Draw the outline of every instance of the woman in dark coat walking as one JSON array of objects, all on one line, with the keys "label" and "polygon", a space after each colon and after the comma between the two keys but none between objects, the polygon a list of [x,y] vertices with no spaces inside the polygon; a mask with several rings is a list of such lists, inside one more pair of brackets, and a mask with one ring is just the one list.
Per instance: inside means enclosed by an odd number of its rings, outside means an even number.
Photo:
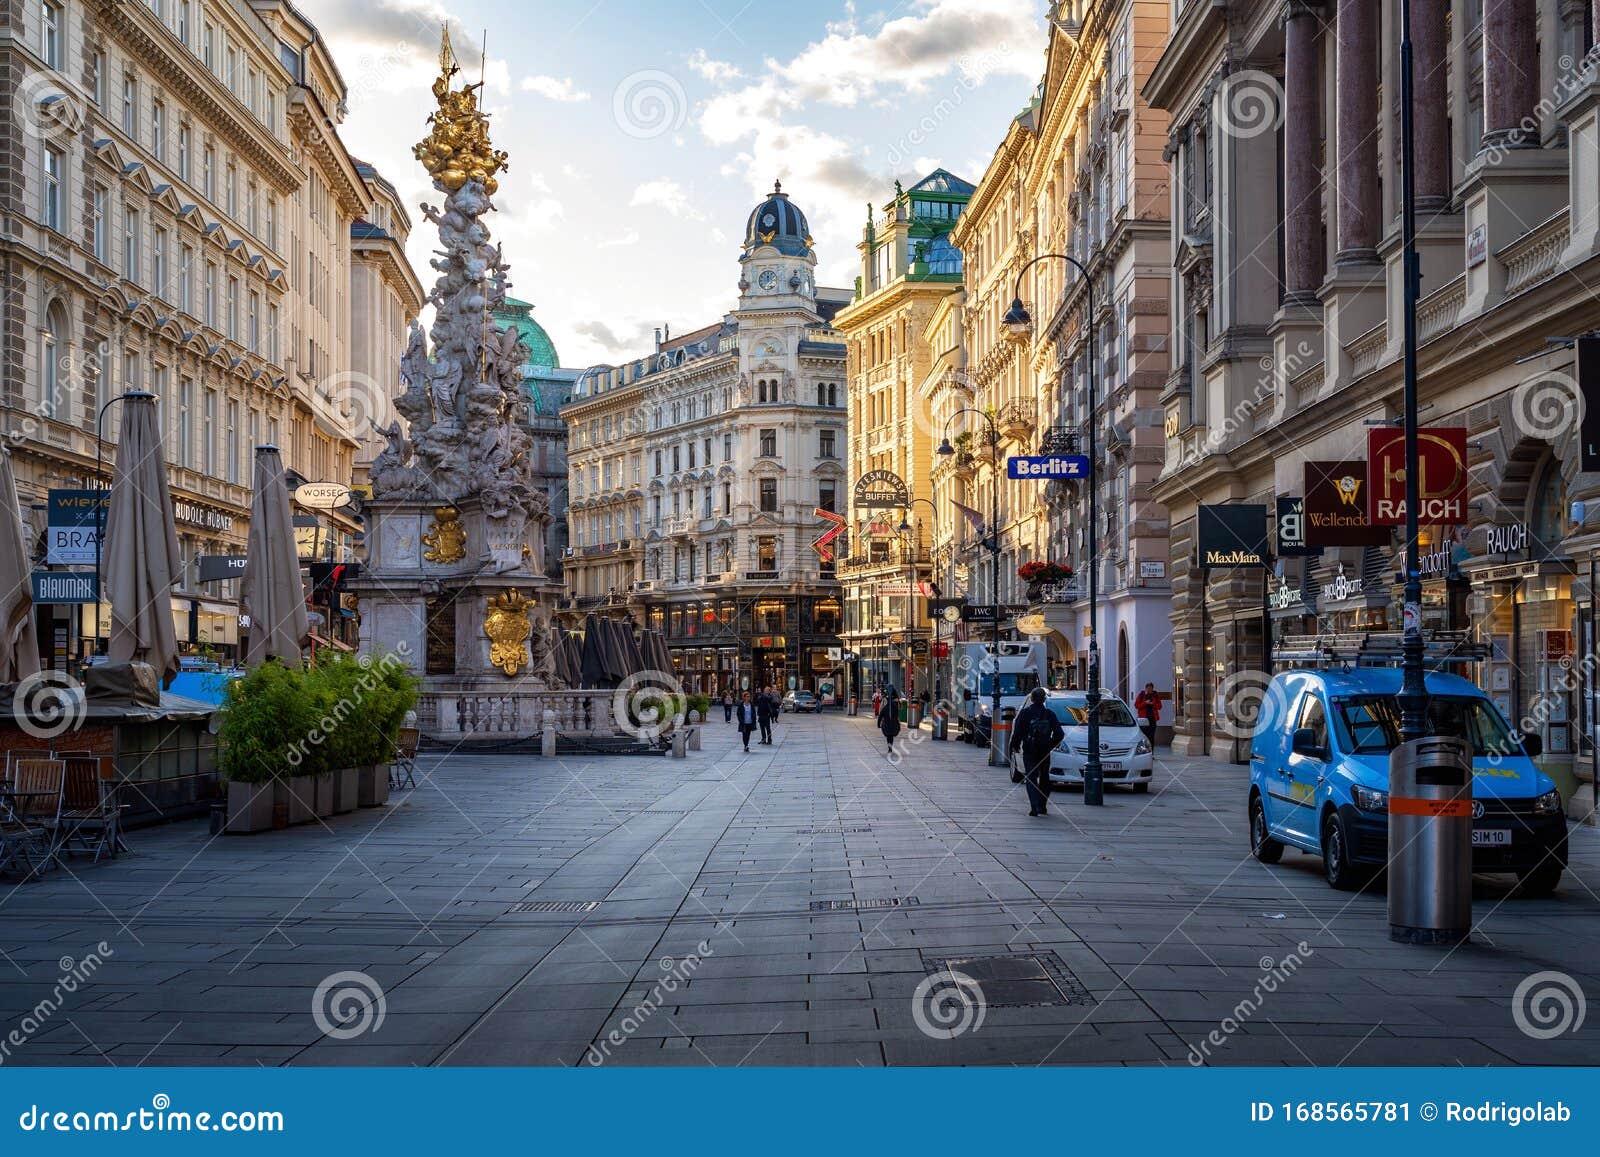
[{"label": "woman in dark coat walking", "polygon": [[887,746],[887,754],[892,755],[894,741],[900,730],[898,698],[895,690],[892,686],[885,689],[877,715],[877,726],[885,737]]}]

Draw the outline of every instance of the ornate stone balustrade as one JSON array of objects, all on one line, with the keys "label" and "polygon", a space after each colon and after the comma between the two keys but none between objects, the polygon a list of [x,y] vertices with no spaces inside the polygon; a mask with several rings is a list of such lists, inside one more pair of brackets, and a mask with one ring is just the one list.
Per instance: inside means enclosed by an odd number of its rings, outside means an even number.
[{"label": "ornate stone balustrade", "polygon": [[613,691],[603,690],[539,690],[510,687],[504,690],[424,690],[416,707],[420,729],[430,738],[446,742],[488,741],[530,737],[542,730],[544,711],[553,711],[557,733],[581,737],[612,736],[619,733],[612,707]]},{"label": "ornate stone balustrade", "polygon": [[1388,342],[1387,322],[1381,322],[1352,341],[1344,348],[1351,360],[1351,378],[1359,378],[1377,368],[1381,362]]},{"label": "ornate stone balustrade", "polygon": [[1464,274],[1420,300],[1417,309],[1418,344],[1422,344],[1450,330],[1456,325],[1466,301],[1466,279]]},{"label": "ornate stone balustrade", "polygon": [[1511,243],[1495,255],[1505,268],[1507,279],[1505,293],[1510,296],[1543,280],[1555,272],[1560,258],[1570,240],[1570,218],[1566,209],[1557,214]]}]

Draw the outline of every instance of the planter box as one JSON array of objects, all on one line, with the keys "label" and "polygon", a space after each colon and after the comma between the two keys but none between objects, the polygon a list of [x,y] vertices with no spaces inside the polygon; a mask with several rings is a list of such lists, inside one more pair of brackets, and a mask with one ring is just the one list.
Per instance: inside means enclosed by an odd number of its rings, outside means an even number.
[{"label": "planter box", "polygon": [[271,782],[258,784],[229,781],[226,786],[227,819],[224,831],[229,834],[245,834],[273,829],[274,824],[274,800],[276,783]]},{"label": "planter box", "polygon": [[326,772],[311,777],[314,784],[315,815],[319,818],[328,818],[334,813],[334,772]]},{"label": "planter box", "polygon": [[286,781],[287,807],[287,823],[293,825],[312,822],[318,817],[317,802],[317,782],[322,776],[292,776]]},{"label": "planter box", "polygon": [[387,803],[389,795],[389,778],[390,768],[388,764],[380,764],[357,769],[358,777],[358,786],[357,793],[359,806],[365,808],[381,806]]},{"label": "planter box", "polygon": [[354,810],[358,805],[358,778],[362,769],[355,767],[350,767],[337,770],[329,774],[332,781],[332,814],[343,814]]}]

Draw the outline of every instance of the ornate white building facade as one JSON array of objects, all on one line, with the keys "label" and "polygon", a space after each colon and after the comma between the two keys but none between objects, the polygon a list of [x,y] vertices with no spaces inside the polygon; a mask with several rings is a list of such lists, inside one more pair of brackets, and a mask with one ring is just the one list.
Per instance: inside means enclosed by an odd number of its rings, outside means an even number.
[{"label": "ornate white building facade", "polygon": [[583,374],[561,414],[568,427],[568,546],[563,564],[568,593],[560,612],[568,626],[580,626],[587,613],[606,614],[665,632],[679,677],[690,690],[710,691],[766,685],[826,690],[838,677],[828,648],[837,648],[843,618],[835,570],[811,546],[828,523],[816,510],[845,510],[846,349],[830,320],[851,295],[815,285],[816,256],[804,213],[777,187],[749,216],[741,253],[738,306],[719,322],[677,337],[664,332],[648,355]]}]

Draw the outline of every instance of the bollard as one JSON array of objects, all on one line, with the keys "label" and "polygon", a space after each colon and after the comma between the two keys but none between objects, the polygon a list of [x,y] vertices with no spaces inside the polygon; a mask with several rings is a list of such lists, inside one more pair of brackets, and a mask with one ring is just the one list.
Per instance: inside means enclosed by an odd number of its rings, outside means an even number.
[{"label": "bollard", "polygon": [[943,707],[934,709],[932,720],[932,739],[940,741],[948,741],[948,713]]},{"label": "bollard", "polygon": [[701,738],[700,717],[698,711],[690,711],[688,717],[689,727],[687,745],[688,750],[701,751]]},{"label": "bollard", "polygon": [[1007,748],[1011,726],[1011,722],[1001,721],[991,721],[990,728],[990,744],[988,766],[1008,766]]},{"label": "bollard", "polygon": [[[1411,944],[1454,944],[1466,940],[1471,928],[1472,750],[1467,741],[1451,736],[1433,736],[1401,744],[1391,752],[1388,809],[1388,915],[1391,939]],[[1347,837],[1345,855],[1350,855]]]},{"label": "bollard", "polygon": [[672,759],[686,759],[686,737],[684,728],[675,728],[671,734],[670,741],[670,753]]},{"label": "bollard", "polygon": [[556,716],[554,711],[548,709],[543,712],[541,738],[541,755],[546,758],[554,758],[556,754]]}]

